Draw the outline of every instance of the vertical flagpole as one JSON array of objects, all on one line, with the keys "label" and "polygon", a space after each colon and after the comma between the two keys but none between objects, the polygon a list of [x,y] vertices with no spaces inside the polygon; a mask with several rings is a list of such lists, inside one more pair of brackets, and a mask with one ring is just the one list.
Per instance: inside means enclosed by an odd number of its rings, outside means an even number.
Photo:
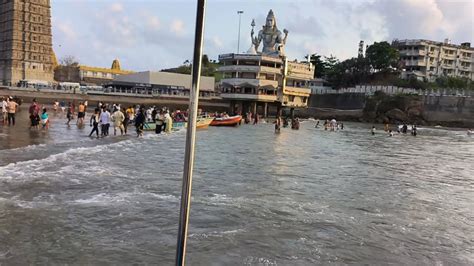
[{"label": "vertical flagpole", "polygon": [[176,266],[181,266],[185,265],[186,246],[188,229],[189,217],[191,198],[194,157],[196,126],[199,92],[200,77],[202,58],[203,40],[204,28],[205,6],[206,0],[197,0],[197,9],[195,35],[194,50],[192,73],[192,82],[190,94],[189,114],[186,138],[185,156],[184,161],[183,179],[181,200],[178,235],[177,241],[176,262]]}]

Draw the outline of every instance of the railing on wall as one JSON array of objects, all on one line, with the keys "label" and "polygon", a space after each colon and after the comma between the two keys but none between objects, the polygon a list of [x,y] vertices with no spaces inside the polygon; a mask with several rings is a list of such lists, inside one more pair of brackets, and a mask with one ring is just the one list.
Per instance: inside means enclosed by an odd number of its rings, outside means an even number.
[{"label": "railing on wall", "polygon": [[312,88],[312,94],[333,94],[356,93],[369,95],[373,95],[375,92],[379,91],[383,92],[388,95],[405,94],[423,95],[430,96],[446,96],[469,97],[474,97],[474,90],[458,89],[446,88],[421,90],[412,88],[406,88],[394,86],[385,86],[359,85],[354,87],[337,89],[316,88]]}]

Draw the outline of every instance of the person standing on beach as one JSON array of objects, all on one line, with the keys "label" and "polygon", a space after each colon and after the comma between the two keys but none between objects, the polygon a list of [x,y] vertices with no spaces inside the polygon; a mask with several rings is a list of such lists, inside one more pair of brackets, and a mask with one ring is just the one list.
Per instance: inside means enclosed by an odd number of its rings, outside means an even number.
[{"label": "person standing on beach", "polygon": [[2,120],[4,121],[2,121],[4,125],[7,123],[8,117],[8,111],[7,109],[8,105],[7,101],[5,97],[2,97],[1,110],[2,108]]},{"label": "person standing on beach", "polygon": [[94,113],[91,117],[90,122],[90,126],[93,127],[92,131],[90,132],[89,137],[91,137],[95,131],[97,138],[99,137],[99,131],[98,127],[100,118],[99,117],[100,109],[98,108],[96,108]]},{"label": "person standing on beach", "polygon": [[117,129],[118,127],[120,130],[122,136],[124,133],[124,128],[123,123],[125,119],[125,117],[123,113],[122,113],[120,109],[116,108],[114,113],[112,114],[111,119],[114,124],[114,136],[116,135]]},{"label": "person standing on beach", "polygon": [[9,97],[8,106],[7,104],[8,114],[8,124],[9,126],[12,125],[14,126],[15,124],[15,115],[18,105],[13,99],[12,97]]},{"label": "person standing on beach", "polygon": [[374,135],[375,135],[375,134],[376,129],[374,125],[371,130],[371,134]]}]

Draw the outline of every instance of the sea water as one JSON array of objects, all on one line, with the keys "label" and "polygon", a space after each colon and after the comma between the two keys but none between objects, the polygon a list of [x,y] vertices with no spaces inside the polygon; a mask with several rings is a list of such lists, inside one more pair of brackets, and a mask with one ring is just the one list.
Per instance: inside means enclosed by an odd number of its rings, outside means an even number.
[{"label": "sea water", "polygon": [[[395,134],[394,138],[379,129],[374,137],[370,134],[371,124],[345,123],[345,129],[333,132],[314,127],[314,122],[303,122],[300,131],[282,129],[280,134],[274,134],[272,124],[244,125],[234,128],[212,128],[198,131],[187,260],[190,265],[290,265],[338,264],[474,265],[474,167],[474,139],[461,130],[419,128],[417,137]],[[73,122],[68,129],[62,115],[53,116],[50,130],[29,130],[24,112],[17,127],[0,127],[0,263],[10,265],[42,264],[117,265],[144,264],[173,265],[175,256],[183,162],[185,131],[166,135],[156,135],[150,132],[137,139],[131,126],[129,136],[112,136],[101,139],[87,137],[91,127],[78,129]]]}]

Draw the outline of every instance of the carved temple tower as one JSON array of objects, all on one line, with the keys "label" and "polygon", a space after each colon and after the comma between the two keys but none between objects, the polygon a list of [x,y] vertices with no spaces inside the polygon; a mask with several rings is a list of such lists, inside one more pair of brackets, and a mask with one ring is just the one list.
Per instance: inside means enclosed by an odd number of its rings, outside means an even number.
[{"label": "carved temple tower", "polygon": [[11,84],[15,85],[22,80],[36,80],[52,82],[54,77],[51,25],[51,11],[50,0],[0,0],[0,84]]}]

